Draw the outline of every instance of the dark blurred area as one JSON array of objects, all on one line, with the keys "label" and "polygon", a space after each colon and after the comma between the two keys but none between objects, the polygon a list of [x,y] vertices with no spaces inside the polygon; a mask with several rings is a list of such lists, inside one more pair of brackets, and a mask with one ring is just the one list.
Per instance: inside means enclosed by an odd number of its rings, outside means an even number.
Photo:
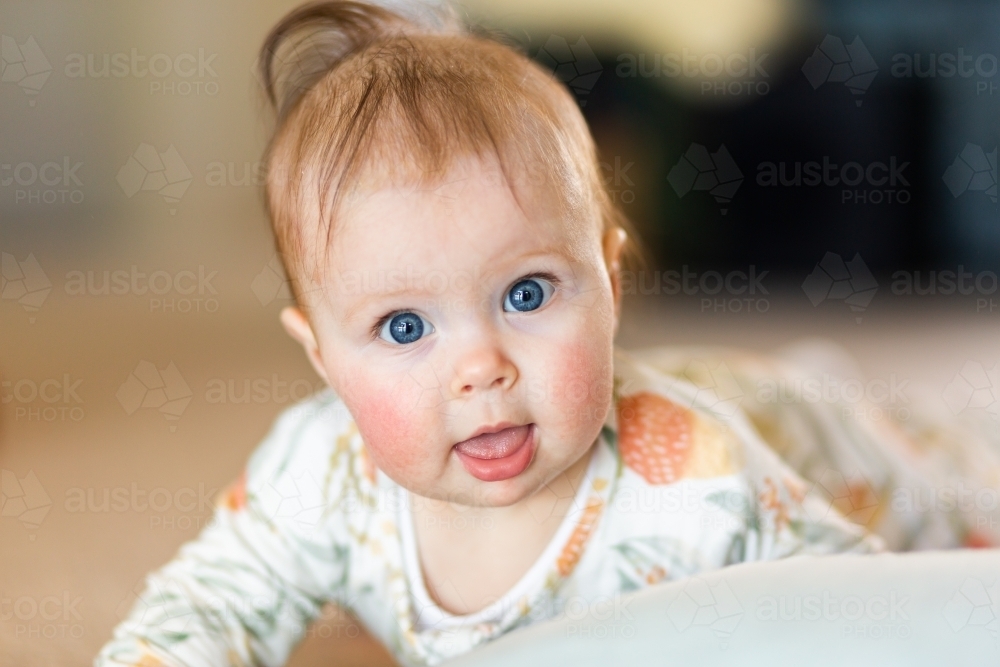
[{"label": "dark blurred area", "polygon": [[[696,57],[682,48],[666,53],[626,49],[608,44],[593,49],[600,68],[596,77],[565,78],[574,88],[604,153],[607,175],[624,206],[638,226],[657,265],[726,269],[752,264],[799,279],[828,252],[852,256],[858,252],[874,274],[958,264],[979,272],[1000,265],[1000,220],[996,200],[997,113],[1000,103],[997,56],[1000,52],[1000,12],[994,2],[816,2],[798,30],[776,49],[749,49],[720,56]],[[708,154],[726,147],[739,186],[722,198],[671,172],[692,147],[700,144]],[[553,66],[543,35],[535,36],[540,62]],[[718,163],[706,162],[705,169],[719,169]]]}]

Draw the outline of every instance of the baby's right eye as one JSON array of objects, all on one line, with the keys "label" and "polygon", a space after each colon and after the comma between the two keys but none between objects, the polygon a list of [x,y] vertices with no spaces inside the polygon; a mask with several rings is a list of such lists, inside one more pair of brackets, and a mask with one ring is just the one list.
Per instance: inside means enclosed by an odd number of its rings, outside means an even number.
[{"label": "baby's right eye", "polygon": [[407,344],[415,342],[425,335],[434,332],[433,326],[421,317],[413,312],[403,312],[393,316],[384,323],[379,334],[382,339],[399,344]]}]

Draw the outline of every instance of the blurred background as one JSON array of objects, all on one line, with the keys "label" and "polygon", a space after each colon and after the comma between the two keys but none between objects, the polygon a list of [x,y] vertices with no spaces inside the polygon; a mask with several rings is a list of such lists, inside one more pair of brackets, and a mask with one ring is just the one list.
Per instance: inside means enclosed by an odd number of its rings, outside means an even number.
[{"label": "blurred background", "polygon": [[[20,2],[0,3],[0,398],[0,665],[87,665],[132,602],[146,572],[168,560],[210,517],[213,495],[233,479],[278,412],[322,386],[300,351],[280,330],[277,313],[290,302],[262,205],[260,161],[269,125],[253,68],[263,35],[295,2],[280,1]],[[854,355],[865,378],[891,379],[937,398],[943,409],[997,414],[1000,403],[1000,212],[997,205],[1000,9],[995,2],[728,0],[610,2],[606,0],[467,0],[462,8],[470,20],[501,31],[572,89],[598,141],[605,177],[639,232],[651,264],[628,276],[620,345],[730,345],[766,351],[806,336],[830,337]],[[291,664],[392,664],[388,656],[351,620],[332,613],[312,630]],[[116,492],[130,501],[114,508],[105,499]]]}]

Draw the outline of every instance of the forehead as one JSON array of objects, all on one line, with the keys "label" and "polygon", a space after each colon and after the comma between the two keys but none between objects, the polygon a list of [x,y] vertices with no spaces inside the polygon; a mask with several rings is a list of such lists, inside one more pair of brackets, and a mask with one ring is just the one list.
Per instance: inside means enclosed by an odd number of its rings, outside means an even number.
[{"label": "forehead", "polygon": [[373,189],[359,189],[338,216],[324,268],[328,277],[342,276],[346,273],[385,270],[420,271],[473,271],[483,274],[519,257],[545,253],[561,254],[569,260],[581,261],[591,256],[597,228],[588,222],[569,219],[552,198],[530,184],[510,186],[497,163],[471,158],[458,161],[439,182],[428,185],[396,183]]}]

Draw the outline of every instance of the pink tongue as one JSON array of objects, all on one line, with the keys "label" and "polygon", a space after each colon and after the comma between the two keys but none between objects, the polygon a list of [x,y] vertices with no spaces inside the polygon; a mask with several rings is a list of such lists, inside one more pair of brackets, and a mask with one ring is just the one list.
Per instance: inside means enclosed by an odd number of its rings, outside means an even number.
[{"label": "pink tongue", "polygon": [[480,435],[457,444],[454,448],[465,455],[482,459],[494,459],[506,457],[514,452],[518,447],[522,445],[527,437],[530,425],[507,428],[495,433]]}]

